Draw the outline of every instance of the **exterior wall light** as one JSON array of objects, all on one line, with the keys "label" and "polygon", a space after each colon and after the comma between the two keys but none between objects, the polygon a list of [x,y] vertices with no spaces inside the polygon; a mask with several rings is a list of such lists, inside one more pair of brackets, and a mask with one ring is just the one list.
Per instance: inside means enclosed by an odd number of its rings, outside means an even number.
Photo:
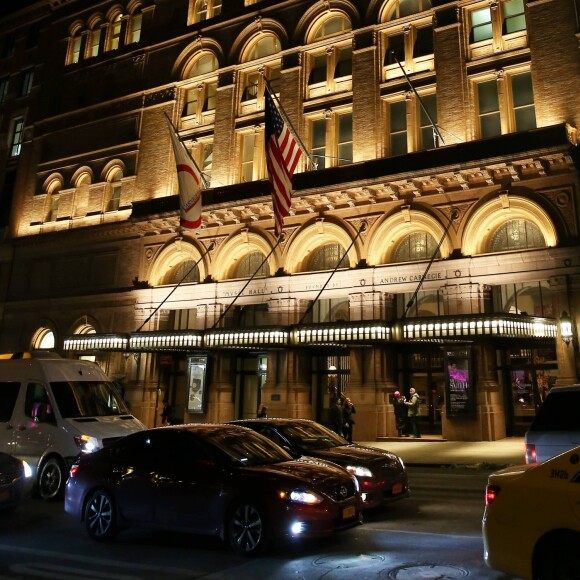
[{"label": "exterior wall light", "polygon": [[573,339],[572,326],[570,317],[566,311],[563,311],[560,318],[560,334],[561,338],[565,343],[568,346]]}]

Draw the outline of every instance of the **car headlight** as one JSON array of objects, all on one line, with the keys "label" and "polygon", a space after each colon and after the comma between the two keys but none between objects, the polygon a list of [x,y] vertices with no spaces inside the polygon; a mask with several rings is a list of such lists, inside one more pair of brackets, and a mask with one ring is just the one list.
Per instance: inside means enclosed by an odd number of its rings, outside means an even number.
[{"label": "car headlight", "polygon": [[292,502],[297,503],[311,505],[319,504],[323,501],[323,497],[312,491],[308,490],[296,489],[288,491],[281,491],[278,496],[282,499],[286,499]]},{"label": "car headlight", "polygon": [[24,471],[24,476],[25,478],[29,478],[32,477],[32,470],[30,466],[27,462],[23,460],[22,462]]},{"label": "car headlight", "polygon": [[348,471],[357,477],[365,477],[369,478],[373,477],[371,470],[363,466],[351,465],[346,466],[347,471]]},{"label": "car headlight", "polygon": [[75,441],[82,453],[90,453],[97,450],[99,448],[98,441],[95,437],[90,436],[82,434],[84,435],[75,436]]}]

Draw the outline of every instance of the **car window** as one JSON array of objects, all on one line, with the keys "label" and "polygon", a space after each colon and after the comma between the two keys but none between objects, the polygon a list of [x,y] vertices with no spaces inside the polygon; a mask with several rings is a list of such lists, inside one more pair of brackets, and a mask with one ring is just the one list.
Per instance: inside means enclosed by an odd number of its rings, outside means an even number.
[{"label": "car window", "polygon": [[44,385],[37,383],[29,383],[26,390],[25,405],[25,414],[35,422],[40,423],[57,423],[53,412],[53,408]]},{"label": "car window", "polygon": [[314,423],[292,423],[280,427],[282,434],[295,446],[299,448],[304,452],[327,449],[347,444],[346,440],[336,434],[332,431],[321,425]]},{"label": "car window", "polygon": [[272,464],[293,459],[286,451],[268,439],[252,431],[247,430],[242,433],[236,430],[234,431],[214,431],[210,433],[204,434],[204,438],[217,449],[229,461],[239,465],[248,466],[254,466]]},{"label": "car window", "polygon": [[6,422],[10,421],[19,391],[20,383],[16,382],[0,382],[0,422]]},{"label": "car window", "polygon": [[531,431],[580,431],[580,391],[563,391],[557,393],[549,394],[541,406],[530,428]]},{"label": "car window", "polygon": [[253,427],[257,432],[263,435],[275,443],[280,446],[288,446],[288,441],[284,438],[274,429],[268,426],[258,426]]}]

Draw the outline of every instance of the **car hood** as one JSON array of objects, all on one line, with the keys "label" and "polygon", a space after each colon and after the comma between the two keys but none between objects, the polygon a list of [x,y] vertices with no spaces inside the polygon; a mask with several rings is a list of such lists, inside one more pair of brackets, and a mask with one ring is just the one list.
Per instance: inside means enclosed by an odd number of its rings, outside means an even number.
[{"label": "car hood", "polygon": [[354,463],[362,465],[374,465],[389,462],[399,461],[397,456],[391,453],[372,448],[356,445],[357,444],[349,445],[339,446],[328,449],[324,449],[308,452],[310,456],[322,459],[341,465],[349,465]]},{"label": "car hood", "polygon": [[314,458],[308,457],[304,457],[299,459],[257,467],[250,467],[247,469],[261,471],[259,472],[279,476],[283,476],[293,479],[312,485],[320,484],[329,480],[334,480],[342,482],[352,481],[352,476],[342,468]]},{"label": "car hood", "polygon": [[141,422],[131,415],[120,415],[116,416],[110,416],[83,418],[64,419],[79,432],[96,438],[99,442],[100,447],[109,439],[114,439],[119,438],[134,432],[143,430],[147,428]]}]

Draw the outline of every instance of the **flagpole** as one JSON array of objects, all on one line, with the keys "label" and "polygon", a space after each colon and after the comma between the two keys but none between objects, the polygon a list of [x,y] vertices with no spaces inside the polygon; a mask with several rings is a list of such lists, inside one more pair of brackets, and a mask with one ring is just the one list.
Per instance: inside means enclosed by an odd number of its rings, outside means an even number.
[{"label": "flagpole", "polygon": [[[187,148],[188,147],[184,147],[186,153],[196,169],[200,176],[203,182],[203,189],[208,189],[208,184],[203,173]],[[176,127],[173,124],[168,114],[164,110],[164,114],[167,120],[170,124],[175,134],[180,142],[179,134]]]},{"label": "flagpole", "polygon": [[212,250],[215,245],[212,241],[209,246],[201,256],[182,278],[179,283],[175,286],[167,296],[149,316],[143,323],[136,332],[139,332],[155,314],[161,307],[169,298],[198,265],[205,256]]},{"label": "flagpole", "polygon": [[264,76],[264,80],[266,85],[266,89],[276,102],[285,120],[290,128],[293,135],[296,140],[299,144],[303,152],[309,160],[312,166],[316,171],[318,164],[314,160],[312,156],[308,151],[299,136],[287,114],[284,109],[280,101],[272,89],[269,80]]},{"label": "flagpole", "polygon": [[264,258],[259,266],[240,291],[235,297],[233,301],[229,304],[212,327],[214,330],[224,317],[229,310],[237,300],[243,293],[243,292],[253,279],[260,270],[265,262],[266,262],[275,250],[283,238],[280,234],[276,243],[272,248],[268,254]]},{"label": "flagpole", "polygon": [[428,119],[432,126],[434,134],[434,146],[437,147],[437,137],[445,146],[445,141],[439,129],[432,119],[430,114],[424,104],[420,96],[415,88],[411,82],[404,68],[398,59],[394,51],[390,50],[392,55],[401,69],[409,86],[411,87]]},{"label": "flagpole", "polygon": [[414,293],[408,303],[407,303],[405,311],[402,317],[403,321],[406,317],[408,312],[414,303],[419,292],[439,250],[443,242],[446,237],[454,219],[458,218],[458,210],[454,208],[451,213],[449,221],[439,242],[431,257],[429,262],[420,280]]},{"label": "flagpole", "polygon": [[322,293],[341,264],[344,258],[348,253],[358,238],[366,229],[366,225],[363,221],[359,230],[349,246],[341,258],[337,263],[335,267],[327,280],[323,286],[318,293],[315,299],[311,302],[309,306],[301,318],[298,324],[302,324],[302,323],[306,317],[310,312]]}]

